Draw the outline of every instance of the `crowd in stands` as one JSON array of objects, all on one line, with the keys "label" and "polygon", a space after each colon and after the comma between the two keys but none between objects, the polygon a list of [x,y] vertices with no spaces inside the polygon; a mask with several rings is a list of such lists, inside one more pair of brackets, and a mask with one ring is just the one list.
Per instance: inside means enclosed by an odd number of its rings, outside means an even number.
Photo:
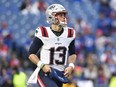
[{"label": "crowd in stands", "polygon": [[[94,5],[96,5],[96,9],[95,10],[97,13],[98,17],[94,20],[95,26],[93,27],[91,23],[87,22],[92,18],[87,19],[89,20],[84,20],[83,16],[74,18],[73,23],[75,24],[70,24],[76,31],[76,38],[75,43],[77,58],[76,64],[72,77],[70,77],[71,81],[71,83],[67,85],[64,85],[64,87],[80,87],[85,87],[85,85],[83,86],[83,83],[86,84],[87,83],[86,87],[112,87],[116,87],[116,4],[116,0],[73,0],[74,3],[80,3],[80,6],[82,1],[88,1]],[[28,77],[36,66],[29,61],[28,58],[28,50],[32,40],[33,39],[35,30],[34,29],[30,29],[28,33],[25,34],[28,36],[23,44],[19,45],[22,38],[19,38],[19,40],[14,39],[15,33],[13,33],[13,29],[7,24],[8,20],[3,20],[0,24],[0,87],[27,87],[25,83]],[[56,0],[49,0],[50,3],[44,0],[21,0],[22,2],[19,7],[19,13],[20,13],[25,16],[29,15],[30,13],[39,17],[42,12],[43,15],[45,11],[47,6],[53,2],[55,3]],[[67,0],[58,0],[57,3],[59,2],[60,3]],[[71,22],[71,18],[69,18],[70,23]],[[32,87],[37,87],[37,85],[36,85]],[[17,81],[21,83],[17,83],[17,82]],[[71,84],[75,84],[73,85],[71,86]],[[77,13],[75,12],[76,13],[71,13],[73,14]],[[69,0],[70,3],[71,0]],[[44,22],[46,22],[45,19]],[[11,20],[13,19],[8,19]],[[20,32],[20,27],[19,30]],[[18,40],[18,45],[17,43]]]},{"label": "crowd in stands", "polygon": [[31,0],[24,0],[21,5],[20,9],[23,15],[27,15],[29,13],[36,14],[34,15],[39,15],[40,12],[45,12],[47,6],[47,2],[46,4],[43,0],[38,0],[33,3],[32,2]]}]

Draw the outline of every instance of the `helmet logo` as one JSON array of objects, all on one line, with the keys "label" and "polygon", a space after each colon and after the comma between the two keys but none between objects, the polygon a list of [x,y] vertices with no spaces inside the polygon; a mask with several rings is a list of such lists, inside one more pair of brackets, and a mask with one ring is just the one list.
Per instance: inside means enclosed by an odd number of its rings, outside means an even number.
[{"label": "helmet logo", "polygon": [[49,9],[53,10],[55,7],[56,6],[51,6]]}]

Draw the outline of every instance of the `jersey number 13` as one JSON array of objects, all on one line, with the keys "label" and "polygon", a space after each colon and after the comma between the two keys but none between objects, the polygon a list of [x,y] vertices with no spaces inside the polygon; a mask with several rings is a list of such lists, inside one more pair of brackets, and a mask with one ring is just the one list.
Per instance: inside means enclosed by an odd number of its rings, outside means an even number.
[{"label": "jersey number 13", "polygon": [[[62,64],[62,66],[65,62],[66,51],[66,47],[57,47],[56,50],[53,46],[53,48],[50,48],[50,64],[55,64],[53,63],[58,64]],[[55,51],[57,53],[58,51],[59,55],[58,53],[58,58],[55,58]]]}]

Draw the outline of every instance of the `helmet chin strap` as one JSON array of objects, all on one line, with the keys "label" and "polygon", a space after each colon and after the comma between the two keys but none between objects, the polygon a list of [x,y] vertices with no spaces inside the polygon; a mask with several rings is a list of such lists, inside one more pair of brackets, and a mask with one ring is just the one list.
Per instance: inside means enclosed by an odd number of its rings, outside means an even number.
[{"label": "helmet chin strap", "polygon": [[66,27],[67,25],[67,21],[66,18],[64,22],[60,21],[58,22],[60,22],[59,25],[59,26]]},{"label": "helmet chin strap", "polygon": [[66,27],[67,26],[67,22],[60,22],[59,26]]},{"label": "helmet chin strap", "polygon": [[62,28],[67,26],[67,23],[65,22],[60,22],[59,26],[58,24],[59,29],[57,30],[61,31]]},{"label": "helmet chin strap", "polygon": [[52,30],[56,29],[54,30],[59,32],[63,29],[62,28],[67,26],[67,23],[65,22],[59,22],[59,24],[54,24],[56,25]]}]

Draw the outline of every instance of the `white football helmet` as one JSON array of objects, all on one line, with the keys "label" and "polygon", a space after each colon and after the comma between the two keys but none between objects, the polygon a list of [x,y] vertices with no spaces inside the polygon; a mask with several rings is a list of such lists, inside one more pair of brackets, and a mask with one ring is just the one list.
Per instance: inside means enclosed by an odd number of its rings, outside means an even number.
[{"label": "white football helmet", "polygon": [[65,18],[66,21],[64,22],[58,20],[53,13],[57,14],[58,13],[67,13],[66,9],[61,5],[59,4],[53,4],[51,5],[47,8],[46,13],[47,23],[51,24],[55,24],[59,22],[58,21],[61,23],[58,25],[65,26],[67,25],[67,18],[66,20]]}]

